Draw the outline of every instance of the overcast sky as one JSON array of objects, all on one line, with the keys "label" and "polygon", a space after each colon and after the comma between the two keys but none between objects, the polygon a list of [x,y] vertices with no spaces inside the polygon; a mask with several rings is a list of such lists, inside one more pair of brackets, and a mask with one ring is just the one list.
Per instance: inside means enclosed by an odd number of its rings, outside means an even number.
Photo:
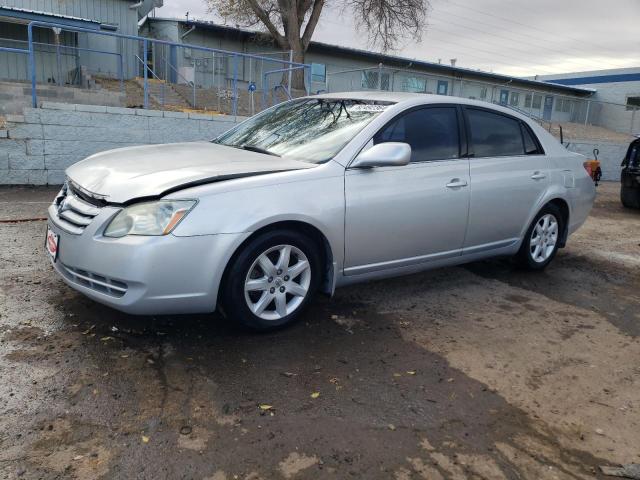
[{"label": "overcast sky", "polygon": [[[520,76],[630,67],[640,67],[640,0],[504,0],[430,0],[428,23],[420,43],[410,41],[401,46],[395,54],[409,58],[447,63],[453,58],[457,58],[457,66],[479,69]],[[337,8],[325,8],[313,40],[338,45],[372,50],[366,40],[366,32],[357,32],[348,16],[338,14]],[[165,6],[157,10],[156,16],[183,18],[188,10],[191,18],[215,20],[207,11],[205,0],[164,0]],[[338,5],[341,0],[334,0],[331,4]]]}]

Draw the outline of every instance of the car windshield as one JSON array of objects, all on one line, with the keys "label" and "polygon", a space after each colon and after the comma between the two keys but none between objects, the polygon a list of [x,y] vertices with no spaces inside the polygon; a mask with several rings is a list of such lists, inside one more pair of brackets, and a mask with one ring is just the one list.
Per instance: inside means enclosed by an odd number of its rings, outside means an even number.
[{"label": "car windshield", "polygon": [[364,127],[392,103],[386,102],[340,99],[308,98],[284,103],[259,114],[217,138],[212,142],[220,144],[312,163],[322,163],[331,159]]}]

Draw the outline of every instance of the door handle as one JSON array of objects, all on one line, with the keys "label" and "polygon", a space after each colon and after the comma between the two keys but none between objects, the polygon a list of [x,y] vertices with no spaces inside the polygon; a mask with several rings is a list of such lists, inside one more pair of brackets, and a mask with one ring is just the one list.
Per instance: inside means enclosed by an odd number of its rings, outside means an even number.
[{"label": "door handle", "polygon": [[543,173],[539,171],[536,171],[531,177],[531,179],[538,180],[546,178],[546,175]]},{"label": "door handle", "polygon": [[453,178],[446,186],[448,188],[458,188],[467,186],[468,184],[465,180],[461,180],[457,178]]}]

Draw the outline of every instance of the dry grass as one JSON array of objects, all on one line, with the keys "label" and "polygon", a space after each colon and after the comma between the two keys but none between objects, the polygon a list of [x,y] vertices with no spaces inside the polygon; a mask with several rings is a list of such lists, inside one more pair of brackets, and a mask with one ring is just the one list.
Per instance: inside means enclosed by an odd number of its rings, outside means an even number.
[{"label": "dry grass", "polygon": [[556,138],[560,139],[560,124],[562,127],[564,141],[582,141],[595,142],[628,143],[635,137],[628,134],[616,132],[603,127],[566,122],[567,123],[553,124],[550,131]]}]

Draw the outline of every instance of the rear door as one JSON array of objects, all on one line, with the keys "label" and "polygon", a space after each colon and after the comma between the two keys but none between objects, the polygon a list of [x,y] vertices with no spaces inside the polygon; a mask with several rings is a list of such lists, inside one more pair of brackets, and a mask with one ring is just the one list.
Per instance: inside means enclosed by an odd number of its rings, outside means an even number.
[{"label": "rear door", "polygon": [[367,169],[347,169],[345,176],[346,215],[345,220],[345,275],[365,273],[427,262],[431,260],[461,255],[467,221],[469,198],[469,160],[465,158],[460,145],[464,132],[462,126],[462,111],[454,105],[438,105],[415,108],[396,117],[371,139],[373,143],[394,142],[407,142],[412,148],[412,156],[410,165]]},{"label": "rear door", "polygon": [[473,107],[464,107],[469,143],[471,191],[469,222],[463,253],[474,253],[508,246],[518,241],[532,213],[537,207],[547,187],[549,175],[549,164],[540,144],[530,128],[519,119],[493,110]]}]

